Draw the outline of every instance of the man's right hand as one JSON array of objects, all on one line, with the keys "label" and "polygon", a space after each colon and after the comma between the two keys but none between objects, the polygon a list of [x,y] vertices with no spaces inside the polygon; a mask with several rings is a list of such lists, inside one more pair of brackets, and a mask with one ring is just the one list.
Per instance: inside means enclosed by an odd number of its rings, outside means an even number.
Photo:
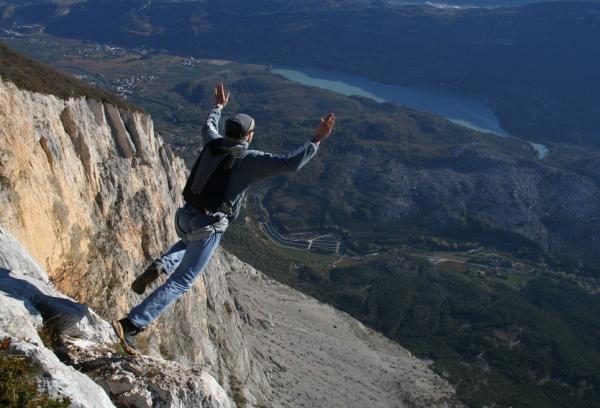
[{"label": "man's right hand", "polygon": [[330,135],[332,131],[335,124],[335,116],[333,113],[329,113],[325,118],[321,118],[321,121],[317,128],[315,132],[315,136],[313,141],[318,144],[322,141],[326,140]]},{"label": "man's right hand", "polygon": [[217,85],[214,89],[215,103],[218,106],[224,107],[227,105],[228,101],[230,95],[228,91],[227,93],[224,88],[224,86],[222,83]]}]

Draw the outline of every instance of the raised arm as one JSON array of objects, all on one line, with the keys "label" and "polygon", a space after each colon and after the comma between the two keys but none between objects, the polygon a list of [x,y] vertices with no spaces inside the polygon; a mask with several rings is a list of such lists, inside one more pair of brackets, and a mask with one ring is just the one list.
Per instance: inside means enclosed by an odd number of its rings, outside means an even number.
[{"label": "raised arm", "polygon": [[222,137],[218,131],[219,122],[223,108],[227,105],[230,93],[224,90],[224,84],[219,84],[214,89],[215,105],[211,111],[210,111],[205,124],[203,125],[202,132],[203,144],[205,145],[211,141]]},{"label": "raised arm", "polygon": [[315,134],[312,140],[294,150],[283,155],[276,155],[255,151],[250,151],[248,155],[253,167],[250,172],[255,180],[272,176],[289,173],[297,172],[317,154],[320,143],[329,137],[335,124],[335,115],[331,112],[326,118],[322,118],[320,123],[315,131]]}]

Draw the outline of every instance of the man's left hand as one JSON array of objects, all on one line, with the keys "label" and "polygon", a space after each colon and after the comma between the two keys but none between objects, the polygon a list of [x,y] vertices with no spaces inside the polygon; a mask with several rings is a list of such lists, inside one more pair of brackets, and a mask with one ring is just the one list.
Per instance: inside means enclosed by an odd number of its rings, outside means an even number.
[{"label": "man's left hand", "polygon": [[315,132],[315,136],[313,141],[318,144],[323,141],[327,139],[330,135],[335,125],[335,121],[336,119],[334,113],[329,113],[325,118],[321,118],[321,120]]}]

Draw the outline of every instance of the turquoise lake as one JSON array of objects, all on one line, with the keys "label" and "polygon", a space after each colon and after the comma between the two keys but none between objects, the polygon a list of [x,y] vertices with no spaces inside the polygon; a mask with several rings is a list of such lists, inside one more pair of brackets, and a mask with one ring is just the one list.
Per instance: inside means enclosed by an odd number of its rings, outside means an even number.
[{"label": "turquoise lake", "polygon": [[[274,66],[271,71],[293,81],[304,85],[318,87],[349,96],[355,95],[372,99],[379,102],[393,102],[420,111],[428,112],[445,118],[457,124],[476,130],[495,134],[499,136],[510,137],[509,133],[501,127],[499,121],[492,108],[480,99],[466,95],[460,93],[427,86],[407,86],[384,84],[364,77],[338,72],[304,68],[295,68]],[[548,153],[548,149],[545,145],[529,142],[538,154],[539,159],[543,159]]]},{"label": "turquoise lake", "polygon": [[491,108],[481,100],[458,93],[424,86],[405,86],[384,84],[362,77],[342,73],[303,68],[302,70],[287,68],[274,67],[271,72],[279,74],[290,80],[307,85],[330,90],[341,94],[363,96],[381,102],[394,102],[413,109],[432,113],[445,118],[453,122],[473,129],[492,133],[502,136],[510,136],[500,125],[498,119]]}]

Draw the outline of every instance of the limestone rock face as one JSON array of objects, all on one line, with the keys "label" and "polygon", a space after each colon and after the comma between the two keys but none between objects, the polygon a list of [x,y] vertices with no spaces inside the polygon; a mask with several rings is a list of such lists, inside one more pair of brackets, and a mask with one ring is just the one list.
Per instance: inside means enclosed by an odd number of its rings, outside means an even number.
[{"label": "limestone rock face", "polygon": [[50,277],[63,292],[98,309],[101,313],[106,310],[123,312],[133,300],[128,298],[128,284],[143,268],[148,261],[176,239],[172,226],[174,209],[180,204],[181,181],[185,178],[185,167],[181,161],[165,159],[161,153],[164,148],[162,140],[154,134],[151,119],[139,112],[122,112],[114,106],[84,99],[63,101],[52,96],[22,91],[7,82],[0,85],[0,179],[2,183],[0,223],[13,233],[48,272]]},{"label": "limestone rock face", "polygon": [[[186,171],[183,161],[175,157],[154,130],[150,117],[142,112],[126,111],[109,104],[83,98],[64,100],[55,97],[21,90],[0,78],[0,225],[23,245],[36,267],[20,269],[43,281],[51,281],[58,290],[76,301],[94,309],[107,320],[122,316],[143,298],[130,291],[130,283],[157,256],[178,240],[173,226],[174,212],[182,203],[181,198]],[[213,261],[191,290],[170,308],[164,316],[140,337],[147,354],[174,359],[184,364],[205,367],[230,395],[234,391],[248,401],[248,406],[267,403],[270,390],[263,372],[253,361],[241,331],[239,318],[228,305],[233,303],[223,275],[226,265],[219,250]]]},{"label": "limestone rock face", "polygon": [[68,396],[71,400],[71,406],[79,408],[92,407],[96,408],[115,407],[103,389],[88,377],[75,369],[62,363],[53,351],[45,347],[39,333],[44,326],[44,321],[55,324],[56,330],[68,332],[82,338],[102,342],[115,340],[111,337],[110,326],[89,309],[63,295],[54,289],[39,266],[29,255],[16,239],[0,227],[0,311],[0,339],[10,338],[9,354],[20,356],[27,356],[41,372],[40,387],[54,397]]},{"label": "limestone rock face", "polygon": [[235,404],[228,396],[212,375],[198,368],[186,368],[180,364],[146,356],[126,357],[117,354],[114,350],[107,346],[65,337],[64,342],[72,363],[77,369],[92,378],[106,390],[118,406],[142,408],[151,408],[157,406],[168,408],[200,407],[205,408],[234,408]]},{"label": "limestone rock face", "polygon": [[[200,368],[189,368],[180,364],[146,356],[132,357],[119,354],[115,345],[116,340],[108,323],[86,306],[58,292],[40,272],[40,268],[30,257],[18,241],[0,227],[0,337],[9,355],[28,358],[39,371],[37,378],[40,388],[55,398],[69,397],[71,407],[80,408],[139,407],[230,408],[234,406],[227,393],[210,373]],[[40,333],[50,338],[52,350],[42,340]]]}]

